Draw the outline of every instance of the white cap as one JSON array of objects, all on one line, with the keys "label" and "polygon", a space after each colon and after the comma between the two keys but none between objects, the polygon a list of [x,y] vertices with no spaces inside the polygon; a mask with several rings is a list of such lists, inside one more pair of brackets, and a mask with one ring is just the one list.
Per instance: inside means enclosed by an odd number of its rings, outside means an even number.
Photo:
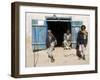
[{"label": "white cap", "polygon": [[51,30],[48,30],[48,32],[51,32]]}]

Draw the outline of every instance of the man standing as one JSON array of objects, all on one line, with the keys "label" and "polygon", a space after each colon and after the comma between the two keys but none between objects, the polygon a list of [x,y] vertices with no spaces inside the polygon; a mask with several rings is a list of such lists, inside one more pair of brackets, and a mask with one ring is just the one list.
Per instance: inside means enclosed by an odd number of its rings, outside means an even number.
[{"label": "man standing", "polygon": [[48,56],[51,60],[51,62],[54,62],[55,60],[53,56],[52,51],[53,51],[55,46],[57,43],[55,36],[52,34],[51,30],[48,30],[48,35],[47,42],[48,52],[47,50]]},{"label": "man standing", "polygon": [[64,33],[64,40],[63,45],[64,43],[64,49],[71,49],[71,34],[69,30],[67,30],[67,33]]},{"label": "man standing", "polygon": [[77,40],[77,45],[76,50],[77,48],[77,53],[81,59],[82,58],[84,61],[85,59],[85,49],[87,45],[88,37],[88,32],[86,31],[86,27],[87,26],[83,25],[82,24],[81,29],[78,33]]}]

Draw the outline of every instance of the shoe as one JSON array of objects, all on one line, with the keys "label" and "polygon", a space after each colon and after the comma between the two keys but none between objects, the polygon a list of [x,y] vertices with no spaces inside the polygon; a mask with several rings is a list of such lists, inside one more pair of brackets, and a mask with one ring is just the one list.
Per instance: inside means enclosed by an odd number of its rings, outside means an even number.
[{"label": "shoe", "polygon": [[49,56],[48,54],[48,58],[51,58],[50,54]]},{"label": "shoe", "polygon": [[56,60],[52,57],[54,56],[51,57],[51,62],[54,62]]},{"label": "shoe", "polygon": [[85,58],[85,55],[83,55],[83,60],[87,60]]},{"label": "shoe", "polygon": [[56,59],[51,59],[51,62],[54,62],[55,60]]},{"label": "shoe", "polygon": [[65,49],[68,50],[68,48]]}]

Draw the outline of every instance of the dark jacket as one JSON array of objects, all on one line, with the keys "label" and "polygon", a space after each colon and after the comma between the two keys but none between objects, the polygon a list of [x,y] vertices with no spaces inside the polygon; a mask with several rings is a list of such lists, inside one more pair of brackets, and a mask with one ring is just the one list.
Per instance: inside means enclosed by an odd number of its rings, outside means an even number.
[{"label": "dark jacket", "polygon": [[[51,43],[56,41],[56,38],[55,37],[52,33],[48,35],[47,37],[47,41],[46,44],[47,42],[47,47],[49,47]],[[51,38],[52,39],[49,38],[50,36]]]},{"label": "dark jacket", "polygon": [[77,37],[77,44],[76,48],[78,48],[80,43],[81,44],[83,44],[86,48],[87,44],[88,38],[87,34],[85,40],[84,37],[84,33],[81,32],[83,31],[79,31]]}]

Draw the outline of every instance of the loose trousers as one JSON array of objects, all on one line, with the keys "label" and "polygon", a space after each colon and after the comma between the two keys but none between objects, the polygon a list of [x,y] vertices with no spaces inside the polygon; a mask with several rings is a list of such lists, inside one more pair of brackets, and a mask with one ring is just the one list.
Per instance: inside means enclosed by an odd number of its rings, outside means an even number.
[{"label": "loose trousers", "polygon": [[53,51],[55,44],[55,42],[51,42],[50,46],[47,51],[48,54],[51,58],[53,55],[52,51]]}]

